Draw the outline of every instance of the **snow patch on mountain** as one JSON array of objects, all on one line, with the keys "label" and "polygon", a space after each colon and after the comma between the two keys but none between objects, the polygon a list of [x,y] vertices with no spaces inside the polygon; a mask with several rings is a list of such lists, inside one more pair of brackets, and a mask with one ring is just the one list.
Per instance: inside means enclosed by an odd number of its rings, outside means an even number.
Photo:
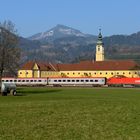
[{"label": "snow patch on mountain", "polygon": [[57,25],[53,28],[45,32],[39,33],[32,36],[27,39],[34,40],[46,40],[46,41],[50,39],[56,39],[64,37],[74,36],[79,37],[86,37],[90,35],[88,35],[83,33],[78,30],[74,29],[73,28],[58,24],[59,25]]}]

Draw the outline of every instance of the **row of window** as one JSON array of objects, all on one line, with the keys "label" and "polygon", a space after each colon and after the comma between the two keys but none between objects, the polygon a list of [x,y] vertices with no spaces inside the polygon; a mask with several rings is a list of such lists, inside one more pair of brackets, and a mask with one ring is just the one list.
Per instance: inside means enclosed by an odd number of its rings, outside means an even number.
[{"label": "row of window", "polygon": [[[54,82],[98,82],[98,80],[89,80],[87,79],[85,80],[81,79],[83,80],[54,80]],[[103,79],[103,81],[104,81],[104,80]]]},{"label": "row of window", "polygon": [[2,80],[2,82],[16,82],[14,83],[19,82],[42,82],[42,80]]},{"label": "row of window", "polygon": [[[54,75],[59,73],[48,72],[44,72],[44,74],[50,75]],[[118,74],[122,74],[125,75],[126,73],[125,72],[121,73],[118,72],[116,73],[111,72],[110,74],[112,75],[115,74],[120,75]],[[91,73],[84,73],[84,75],[91,75]],[[101,72],[98,74],[102,75],[104,73]],[[130,71],[128,74],[131,75],[132,73]],[[26,76],[27,75],[30,73],[26,72]],[[138,72],[136,72],[133,74],[138,74]],[[107,73],[105,73],[106,75],[110,73],[105,72]],[[93,73],[95,75],[98,73],[95,73],[97,72]],[[62,76],[64,73],[61,73]],[[68,76],[70,73],[67,73]],[[78,73],[79,76],[81,73]],[[75,75],[74,71],[73,74],[74,75]],[[22,74],[22,72],[19,73]]]},{"label": "row of window", "polygon": [[[51,75],[57,75],[59,73],[54,72],[56,73],[52,72],[44,72],[40,74]],[[24,74],[28,75],[30,73],[27,72]],[[20,74],[23,74],[21,71]]]},{"label": "row of window", "polygon": [[[112,74],[110,75],[117,74],[117,75],[121,74],[125,75],[126,73],[125,72],[121,73],[117,72],[118,73],[114,72],[115,73],[111,72],[111,73],[106,72],[105,74],[107,75],[108,74]],[[102,72],[98,73],[94,72],[96,73],[92,73],[95,75],[98,74],[102,75],[103,73]],[[91,75],[91,73],[83,73],[81,74],[87,75]],[[133,73],[130,72],[127,74],[131,75]],[[138,74],[138,72],[136,72],[133,74]],[[70,73],[67,73],[68,76]],[[81,73],[78,73],[79,76]],[[63,74],[65,73],[61,73],[61,75]],[[72,74],[75,75],[75,73]]]},{"label": "row of window", "polygon": [[[89,81],[88,79],[82,80],[84,79],[78,80],[79,79],[75,80],[74,79],[72,80],[66,79],[68,80],[62,79],[64,80],[55,80],[52,82],[99,82],[99,80],[94,80],[90,79]],[[39,80],[2,80],[2,82],[16,82],[14,83],[19,82],[43,82],[45,81]],[[46,83],[48,81],[45,80]],[[102,81],[104,81],[103,79]],[[50,80],[49,81],[50,83]]]}]

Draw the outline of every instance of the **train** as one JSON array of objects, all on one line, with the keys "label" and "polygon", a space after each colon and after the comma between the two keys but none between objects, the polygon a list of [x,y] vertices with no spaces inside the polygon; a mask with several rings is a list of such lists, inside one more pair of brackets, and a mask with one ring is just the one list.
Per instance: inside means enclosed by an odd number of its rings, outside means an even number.
[{"label": "train", "polygon": [[68,78],[62,77],[49,77],[47,78],[2,78],[2,82],[5,83],[13,83],[17,85],[18,86],[37,86],[35,85],[42,86],[81,86],[79,85],[84,86],[121,86],[125,87],[140,86],[140,78],[136,78],[118,77],[112,77],[108,79],[104,77],[66,77]]},{"label": "train", "polygon": [[84,77],[80,78],[82,77],[73,78],[69,78],[53,77],[49,77],[47,78],[2,78],[2,82],[5,83],[13,83],[17,85],[18,86],[34,86],[38,85],[38,86],[40,85],[44,86],[48,85],[49,86],[76,86],[80,85],[91,86],[101,86],[106,84],[106,78],[97,78],[99,77],[91,78]]}]

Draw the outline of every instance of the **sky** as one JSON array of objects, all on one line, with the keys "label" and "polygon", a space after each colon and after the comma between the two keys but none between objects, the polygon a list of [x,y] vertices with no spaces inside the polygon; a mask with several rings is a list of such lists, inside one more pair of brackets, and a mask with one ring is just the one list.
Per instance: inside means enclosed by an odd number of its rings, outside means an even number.
[{"label": "sky", "polygon": [[4,20],[8,20],[12,21],[15,25],[16,29],[18,30],[18,34],[24,37],[28,37],[32,35],[40,32],[44,32],[55,26],[59,24],[65,25],[79,30],[82,32],[91,34],[96,35],[98,34],[98,30],[101,26],[102,32],[104,36],[108,36],[116,34],[126,34],[128,35],[140,31],[140,0],[0,0],[0,22],[3,22]]}]

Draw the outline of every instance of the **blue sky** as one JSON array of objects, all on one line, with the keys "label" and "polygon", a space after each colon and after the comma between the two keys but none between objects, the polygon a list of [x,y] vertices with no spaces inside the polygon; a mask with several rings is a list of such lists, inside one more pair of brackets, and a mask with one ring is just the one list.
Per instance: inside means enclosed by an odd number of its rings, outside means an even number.
[{"label": "blue sky", "polygon": [[53,27],[57,24],[61,24],[69,26],[78,29],[83,32],[92,34],[97,35],[99,27],[101,26],[102,30],[104,36],[107,36],[115,34],[130,34],[135,32],[140,31],[140,0],[0,0],[0,20],[1,22],[5,20],[11,20],[15,24],[18,31],[19,35],[27,37],[39,32],[46,31]]}]

